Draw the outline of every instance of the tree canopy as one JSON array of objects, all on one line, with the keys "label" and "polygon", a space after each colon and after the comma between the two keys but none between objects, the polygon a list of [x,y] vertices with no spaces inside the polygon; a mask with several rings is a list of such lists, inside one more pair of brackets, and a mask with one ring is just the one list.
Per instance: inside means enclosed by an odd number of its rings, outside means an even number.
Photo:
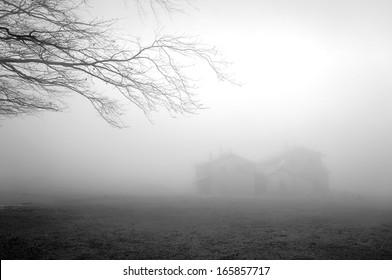
[{"label": "tree canopy", "polygon": [[[225,71],[227,65],[216,49],[205,45],[193,37],[178,35],[157,35],[155,39],[145,45],[138,39],[131,36],[120,37],[114,28],[115,20],[106,21],[88,18],[84,12],[88,7],[86,1],[62,0],[0,0],[0,116],[8,117],[45,111],[59,111],[67,107],[63,98],[70,93],[81,95],[89,101],[102,118],[114,127],[121,127],[122,102],[123,96],[150,117],[150,113],[162,107],[174,114],[191,113],[197,111],[202,106],[196,97],[194,80],[187,70],[193,60],[204,61],[215,73],[220,80],[230,80]],[[160,5],[170,11],[177,11],[177,3],[173,1],[149,0],[150,5]],[[107,90],[111,87],[116,90]]]}]

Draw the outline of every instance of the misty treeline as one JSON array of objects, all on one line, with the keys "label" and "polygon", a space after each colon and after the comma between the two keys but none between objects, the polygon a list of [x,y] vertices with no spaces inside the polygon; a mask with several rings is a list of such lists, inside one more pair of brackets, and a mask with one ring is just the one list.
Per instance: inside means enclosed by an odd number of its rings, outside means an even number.
[{"label": "misty treeline", "polygon": [[[87,99],[103,119],[116,128],[124,126],[121,116],[126,105],[130,102],[144,113],[147,118],[151,118],[151,113],[161,108],[165,108],[173,115],[192,113],[203,107],[197,98],[195,90],[198,85],[188,68],[198,61],[206,63],[220,80],[232,81],[226,71],[227,63],[217,49],[204,44],[196,37],[181,35],[159,34],[150,42],[145,44],[131,34],[121,35],[115,27],[117,21],[91,18],[88,13],[89,5],[86,0],[0,0],[0,117],[5,118],[44,111],[60,111],[67,107],[65,96],[69,94],[77,94]],[[141,9],[145,7],[153,10],[156,16],[159,9],[169,13],[180,11],[185,2],[173,0],[136,0],[135,8]]]}]

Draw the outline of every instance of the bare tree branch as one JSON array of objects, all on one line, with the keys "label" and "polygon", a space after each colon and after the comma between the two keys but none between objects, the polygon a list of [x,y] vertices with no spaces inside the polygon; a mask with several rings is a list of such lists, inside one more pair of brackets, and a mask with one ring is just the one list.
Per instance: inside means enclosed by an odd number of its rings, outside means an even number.
[{"label": "bare tree branch", "polygon": [[[216,49],[206,46],[192,37],[172,35],[159,35],[150,44],[144,45],[134,38],[121,39],[117,37],[113,27],[114,21],[87,20],[79,14],[86,6],[85,1],[61,0],[0,0],[0,116],[14,116],[42,111],[59,111],[65,107],[62,101],[65,93],[76,93],[88,99],[99,114],[110,124],[116,127],[122,127],[120,118],[122,109],[119,93],[150,117],[150,113],[162,107],[174,114],[193,113],[202,107],[195,95],[195,82],[187,73],[187,68],[196,61],[204,61],[215,73],[220,80],[231,80],[225,73],[227,65]],[[160,5],[169,11],[176,11],[179,6],[177,1],[149,0],[150,5]],[[117,94],[112,91],[104,93],[98,88],[110,87],[116,89]]]}]

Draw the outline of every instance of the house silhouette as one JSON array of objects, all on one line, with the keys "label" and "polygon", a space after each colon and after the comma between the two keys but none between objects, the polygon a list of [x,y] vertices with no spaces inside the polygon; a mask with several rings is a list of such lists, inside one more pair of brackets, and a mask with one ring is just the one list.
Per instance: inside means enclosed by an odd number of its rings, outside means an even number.
[{"label": "house silhouette", "polygon": [[230,152],[222,154],[217,158],[195,165],[196,177],[195,183],[199,192],[205,194],[224,194],[247,195],[261,195],[271,193],[322,193],[328,191],[328,172],[322,160],[324,154],[301,147],[295,147],[284,151],[260,162],[254,162]]}]

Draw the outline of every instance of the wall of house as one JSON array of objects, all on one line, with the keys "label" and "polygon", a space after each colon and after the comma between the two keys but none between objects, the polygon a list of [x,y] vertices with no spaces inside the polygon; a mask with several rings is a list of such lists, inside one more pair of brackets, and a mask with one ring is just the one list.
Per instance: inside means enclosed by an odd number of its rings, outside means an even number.
[{"label": "wall of house", "polygon": [[278,170],[267,177],[267,184],[268,192],[312,192],[314,189],[314,185],[313,181],[304,177],[282,170]]},{"label": "wall of house", "polygon": [[253,179],[251,174],[234,174],[230,173],[224,174],[215,174],[212,178],[211,183],[212,189],[212,193],[221,194],[241,194],[248,195],[254,193],[253,186]]},{"label": "wall of house", "polygon": [[196,184],[197,188],[199,193],[204,194],[211,194],[212,191],[211,186],[211,178],[208,177],[197,181]]},{"label": "wall of house", "polygon": [[221,194],[251,194],[254,192],[253,187],[253,167],[247,162],[243,162],[233,159],[234,160],[230,159],[216,163],[212,166],[210,171],[211,177],[211,185],[212,193]]}]

